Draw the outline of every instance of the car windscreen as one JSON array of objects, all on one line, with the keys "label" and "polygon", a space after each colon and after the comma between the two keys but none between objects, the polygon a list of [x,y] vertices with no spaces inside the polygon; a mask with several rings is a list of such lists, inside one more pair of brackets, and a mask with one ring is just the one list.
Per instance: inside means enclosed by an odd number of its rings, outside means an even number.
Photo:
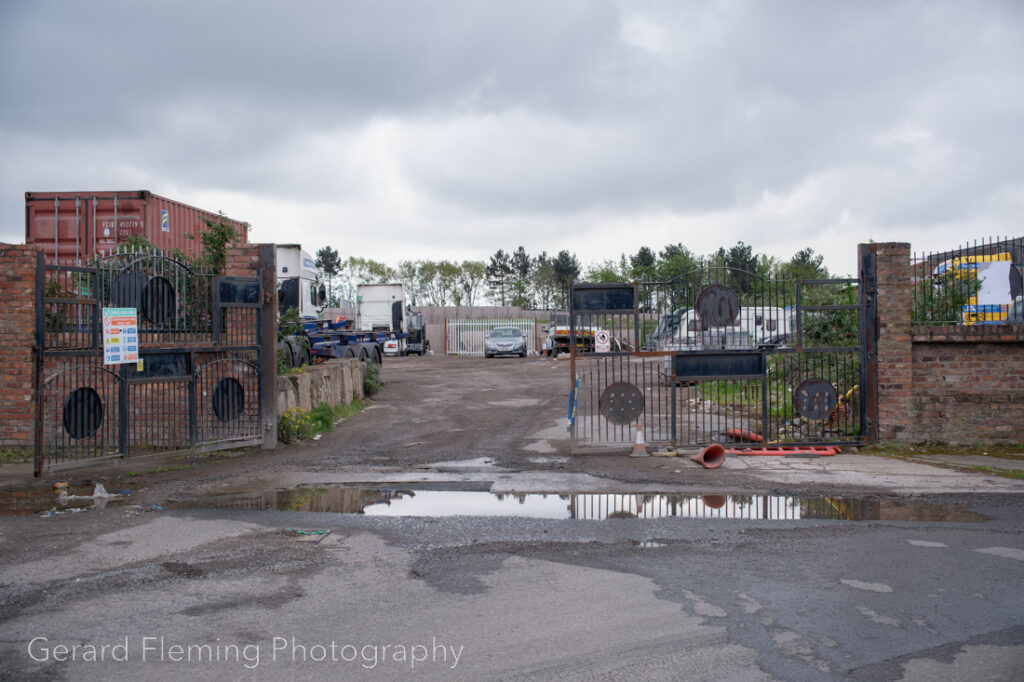
[{"label": "car windscreen", "polygon": [[521,330],[514,328],[495,328],[490,333],[490,338],[519,338],[523,336]]}]

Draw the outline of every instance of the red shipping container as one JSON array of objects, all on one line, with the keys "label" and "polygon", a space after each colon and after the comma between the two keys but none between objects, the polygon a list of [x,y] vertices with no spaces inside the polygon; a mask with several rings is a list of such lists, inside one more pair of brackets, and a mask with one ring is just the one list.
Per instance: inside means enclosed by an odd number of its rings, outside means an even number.
[{"label": "red shipping container", "polygon": [[190,256],[198,256],[201,251],[200,235],[209,229],[205,221],[223,221],[236,228],[239,243],[247,243],[249,224],[169,199],[144,190],[120,192],[26,192],[26,242],[43,245],[47,262],[66,264],[85,262],[96,255],[110,254],[117,245],[137,235],[144,237],[155,246],[168,251],[178,250]]}]

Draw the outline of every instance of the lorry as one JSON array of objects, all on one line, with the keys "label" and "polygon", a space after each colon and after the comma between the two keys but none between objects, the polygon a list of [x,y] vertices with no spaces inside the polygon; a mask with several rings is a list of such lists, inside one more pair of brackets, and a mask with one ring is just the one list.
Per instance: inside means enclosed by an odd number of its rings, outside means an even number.
[{"label": "lorry", "polygon": [[[554,311],[549,324],[542,327],[542,332],[545,336],[541,346],[540,354],[544,356],[555,357],[563,353],[569,353],[570,349],[571,328],[568,311]],[[591,316],[586,314],[577,315],[575,331],[577,353],[590,353],[595,351],[595,339],[597,332],[602,330],[595,323]],[[613,351],[621,351],[621,346],[617,338],[611,337],[611,347]]]},{"label": "lorry", "polygon": [[42,245],[48,264],[79,265],[115,252],[119,244],[139,237],[166,251],[179,251],[188,256],[198,256],[202,247],[199,237],[209,229],[208,222],[228,224],[235,229],[237,243],[247,243],[249,225],[216,212],[205,210],[157,195],[147,190],[129,191],[57,191],[25,193],[25,242]]},{"label": "lorry", "polygon": [[384,283],[382,284],[361,284],[357,286],[357,307],[356,328],[363,330],[370,330],[376,332],[392,332],[396,336],[385,341],[383,350],[385,354],[402,356],[413,354],[421,355],[429,350],[429,343],[425,337],[425,327],[421,314],[413,312],[406,302],[404,287],[401,283]]},{"label": "lorry", "polygon": [[351,319],[340,317],[334,320],[321,320],[320,316],[327,301],[326,287],[320,278],[314,259],[297,244],[283,244],[276,247],[278,298],[279,310],[282,315],[290,308],[296,308],[301,332],[285,337],[278,345],[288,367],[297,367],[315,360],[350,357],[380,363],[386,354],[403,355],[413,352],[421,354],[429,350],[421,315],[412,312],[405,307],[404,289],[401,284],[359,285],[355,326]]}]

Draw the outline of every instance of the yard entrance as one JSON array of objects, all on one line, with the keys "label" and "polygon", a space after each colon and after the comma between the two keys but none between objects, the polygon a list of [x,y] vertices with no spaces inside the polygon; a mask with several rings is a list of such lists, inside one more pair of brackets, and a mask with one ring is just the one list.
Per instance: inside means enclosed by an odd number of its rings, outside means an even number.
[{"label": "yard entrance", "polygon": [[[683,448],[732,441],[768,445],[845,445],[862,443],[867,431],[867,393],[870,347],[874,337],[873,275],[859,279],[783,280],[759,278],[755,273],[718,267],[696,269],[676,281],[570,285],[572,336],[594,338],[594,352],[579,352],[574,340],[569,408],[572,435],[578,447],[634,443],[639,422],[647,442]],[[863,273],[873,273],[873,261],[861,264]]]}]

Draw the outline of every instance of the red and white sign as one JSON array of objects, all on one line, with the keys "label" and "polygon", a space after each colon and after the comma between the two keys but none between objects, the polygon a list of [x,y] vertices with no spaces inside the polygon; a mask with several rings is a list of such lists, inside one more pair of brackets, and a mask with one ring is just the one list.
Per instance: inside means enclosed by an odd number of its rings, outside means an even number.
[{"label": "red and white sign", "polygon": [[595,352],[601,353],[606,352],[610,352],[611,348],[610,339],[610,333],[606,330],[598,330],[595,335]]}]

